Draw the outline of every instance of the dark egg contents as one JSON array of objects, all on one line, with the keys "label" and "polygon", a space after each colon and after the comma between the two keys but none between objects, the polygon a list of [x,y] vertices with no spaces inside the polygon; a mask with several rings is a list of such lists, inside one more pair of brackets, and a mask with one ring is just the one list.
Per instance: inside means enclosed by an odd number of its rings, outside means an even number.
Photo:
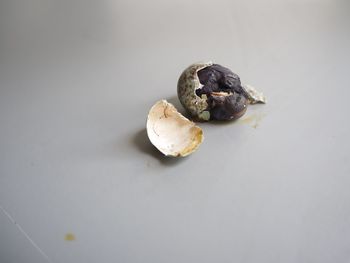
[{"label": "dark egg contents", "polygon": [[196,90],[196,95],[200,97],[206,94],[208,106],[207,112],[209,110],[211,119],[222,120],[233,120],[242,116],[246,111],[248,102],[247,98],[247,94],[243,88],[242,88],[240,79],[238,75],[234,73],[229,69],[217,64],[213,64],[198,71],[198,76],[200,83],[204,86]]}]

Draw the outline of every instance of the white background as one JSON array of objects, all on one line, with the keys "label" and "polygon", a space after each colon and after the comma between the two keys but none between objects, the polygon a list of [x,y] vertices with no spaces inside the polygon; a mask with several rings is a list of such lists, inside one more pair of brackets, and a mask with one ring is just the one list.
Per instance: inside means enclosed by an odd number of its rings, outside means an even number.
[{"label": "white background", "polygon": [[[322,263],[350,263],[350,181],[349,132],[350,4],[347,0],[251,1],[208,1],[64,0],[0,0],[0,263],[80,262],[163,263],[226,262],[265,263]],[[198,151],[185,159],[166,159],[150,145],[144,129],[148,110],[159,99],[166,98],[180,108],[176,95],[176,83],[181,71],[192,62],[210,60],[228,67],[240,75],[242,82],[252,85],[266,94],[269,104],[252,106],[241,120],[225,124],[215,123],[200,124],[204,131],[205,139]],[[65,241],[67,232],[75,235],[75,241]]]}]

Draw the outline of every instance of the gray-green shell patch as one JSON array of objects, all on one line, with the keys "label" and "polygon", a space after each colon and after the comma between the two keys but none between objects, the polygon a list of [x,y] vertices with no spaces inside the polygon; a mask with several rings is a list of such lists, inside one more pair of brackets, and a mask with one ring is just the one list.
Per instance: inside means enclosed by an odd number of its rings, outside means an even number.
[{"label": "gray-green shell patch", "polygon": [[196,117],[202,120],[208,121],[210,118],[210,113],[206,110],[208,106],[207,102],[207,98],[204,94],[202,97],[197,96],[195,91],[202,86],[199,80],[197,73],[200,70],[214,64],[211,62],[204,62],[202,63],[196,63],[191,65],[186,69],[184,71],[181,75],[178,81],[178,96],[180,101],[184,108],[190,112],[192,116]]}]

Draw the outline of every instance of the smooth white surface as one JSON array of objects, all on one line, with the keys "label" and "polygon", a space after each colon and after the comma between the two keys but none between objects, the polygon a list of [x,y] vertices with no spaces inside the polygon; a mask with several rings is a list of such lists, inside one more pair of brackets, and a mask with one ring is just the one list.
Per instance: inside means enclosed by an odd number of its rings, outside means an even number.
[{"label": "smooth white surface", "polygon": [[[0,2],[0,223],[0,263],[75,262],[222,262],[292,262],[350,262],[350,205],[349,110],[350,6],[346,0],[262,1],[112,1],[5,0]],[[200,60],[212,60],[230,68],[241,76],[242,81],[264,91],[269,103],[250,107],[245,117],[250,119],[226,124],[202,123],[205,139],[197,152],[187,158],[178,160],[162,158],[149,143],[144,129],[148,110],[158,100],[164,98],[176,104],[176,83],[181,71],[191,63]],[[66,233],[74,233],[76,241],[64,241]]]}]

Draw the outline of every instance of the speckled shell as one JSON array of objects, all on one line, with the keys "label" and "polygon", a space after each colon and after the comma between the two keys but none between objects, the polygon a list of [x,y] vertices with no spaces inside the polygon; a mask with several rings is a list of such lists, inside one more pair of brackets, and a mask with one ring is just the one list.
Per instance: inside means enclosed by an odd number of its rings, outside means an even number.
[{"label": "speckled shell", "polygon": [[189,111],[191,115],[199,120],[206,121],[210,120],[210,113],[206,110],[208,106],[207,102],[207,98],[204,94],[200,97],[196,95],[195,91],[203,86],[200,82],[197,73],[200,70],[214,64],[211,62],[201,62],[197,63],[191,65],[186,69],[184,71],[181,75],[178,81],[177,89],[178,93],[178,97],[181,103],[187,111]]}]

